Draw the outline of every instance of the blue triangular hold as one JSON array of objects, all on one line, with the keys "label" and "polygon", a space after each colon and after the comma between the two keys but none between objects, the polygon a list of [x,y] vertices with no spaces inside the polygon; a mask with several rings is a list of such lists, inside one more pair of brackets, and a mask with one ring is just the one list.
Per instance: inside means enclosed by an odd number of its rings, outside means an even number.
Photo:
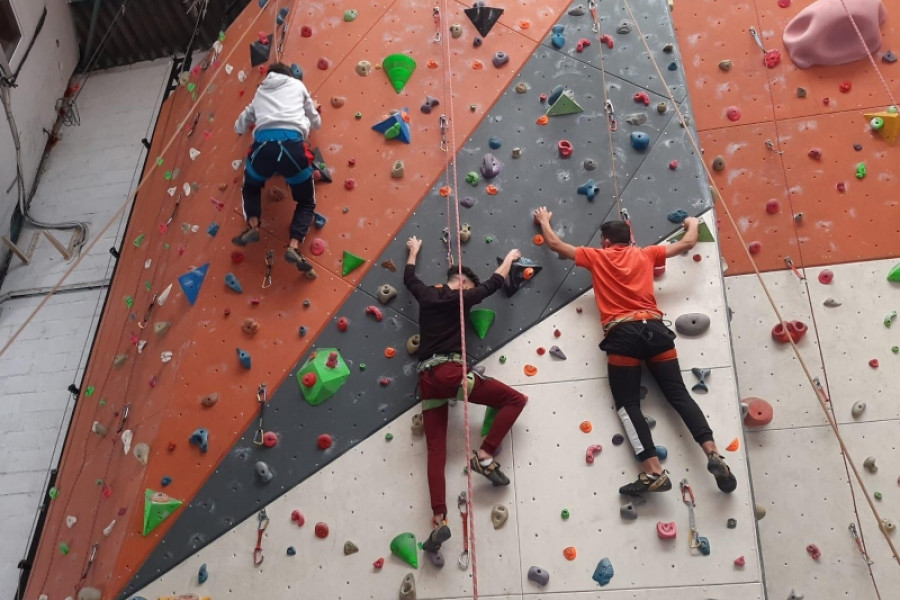
[{"label": "blue triangular hold", "polygon": [[193,306],[198,296],[199,292],[208,270],[210,263],[205,264],[186,273],[178,278],[179,283],[191,306]]},{"label": "blue triangular hold", "polygon": [[224,278],[224,282],[227,287],[235,292],[240,294],[243,293],[242,287],[240,283],[236,277],[233,273],[227,273]]}]

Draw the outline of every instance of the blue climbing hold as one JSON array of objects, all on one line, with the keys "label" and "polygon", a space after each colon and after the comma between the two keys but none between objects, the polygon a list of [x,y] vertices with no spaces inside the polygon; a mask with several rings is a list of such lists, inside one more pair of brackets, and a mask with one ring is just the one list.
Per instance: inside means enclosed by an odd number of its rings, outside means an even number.
[{"label": "blue climbing hold", "polygon": [[236,350],[238,358],[242,366],[246,369],[251,369],[251,355],[243,349],[237,348]]},{"label": "blue climbing hold", "polygon": [[211,237],[215,237],[219,230],[219,225],[214,222],[209,225],[207,232]]},{"label": "blue climbing hold", "polygon": [[266,4],[267,4],[268,0],[259,0],[259,7],[261,8],[265,8]]},{"label": "blue climbing hold", "polygon": [[172,477],[168,476],[163,476],[161,479],[161,485],[162,487],[166,487],[171,484],[173,480]]},{"label": "blue climbing hold", "polygon": [[587,182],[577,188],[577,192],[578,194],[586,196],[589,201],[592,201],[599,191],[599,187],[592,178],[587,181]]},{"label": "blue climbing hold", "polygon": [[288,556],[292,556],[296,555],[296,550],[293,546],[289,546],[287,549],[287,554]]},{"label": "blue climbing hold", "polygon": [[299,335],[300,337],[304,337],[307,333],[307,331],[308,331],[306,326],[300,326],[299,329]]},{"label": "blue climbing hold", "polygon": [[565,44],[565,38],[563,34],[565,27],[562,25],[558,24],[553,26],[552,30],[551,39],[551,43],[555,49],[561,49]]},{"label": "blue climbing hold", "polygon": [[276,18],[276,22],[279,27],[284,24],[286,20],[287,16],[289,12],[289,7],[282,7],[279,11]]},{"label": "blue climbing hold", "polygon": [[229,272],[225,276],[224,281],[226,286],[230,289],[239,294],[243,293],[242,287],[240,283],[234,274]]},{"label": "blue climbing hold", "polygon": [[660,461],[665,461],[668,455],[667,447],[661,445],[656,445],[656,451],[657,455]]},{"label": "blue climbing hold", "polygon": [[292,63],[290,67],[291,73],[294,78],[302,81],[304,73],[301,67],[296,63]]},{"label": "blue climbing hold", "polygon": [[698,539],[699,545],[698,547],[701,554],[705,556],[709,555],[711,551],[710,544],[708,538],[699,535]]},{"label": "blue climbing hold", "polygon": [[201,565],[198,571],[198,583],[201,584],[205,583],[208,579],[209,576],[206,563]]},{"label": "blue climbing hold", "polygon": [[207,263],[182,275],[178,279],[180,286],[192,307],[195,303],[208,270],[210,263]]},{"label": "blue climbing hold", "polygon": [[678,68],[677,63],[673,61],[669,63],[668,67],[667,67],[669,71],[676,71]]},{"label": "blue climbing hold", "polygon": [[551,91],[547,99],[547,104],[552,107],[559,99],[565,90],[564,85],[556,85]]},{"label": "blue climbing hold", "polygon": [[630,138],[632,147],[636,150],[641,151],[645,150],[648,148],[650,141],[649,135],[643,132],[632,132]]},{"label": "blue climbing hold", "polygon": [[328,219],[323,215],[318,213],[314,213],[314,225],[316,229],[322,229],[325,225]]},{"label": "blue climbing hold", "polygon": [[614,575],[613,566],[608,558],[602,558],[599,562],[592,576],[592,579],[601,586],[608,584]]},{"label": "blue climbing hold", "polygon": [[498,137],[492,135],[489,139],[489,147],[492,149],[499,149],[502,145],[502,140]]},{"label": "blue climbing hold", "polygon": [[190,444],[198,447],[202,453],[206,453],[208,450],[208,439],[209,433],[207,429],[203,428],[199,428],[193,432],[189,440]]},{"label": "blue climbing hold", "polygon": [[688,216],[687,212],[683,209],[679,209],[672,212],[667,215],[667,219],[671,222],[675,224],[679,224],[683,222]]}]

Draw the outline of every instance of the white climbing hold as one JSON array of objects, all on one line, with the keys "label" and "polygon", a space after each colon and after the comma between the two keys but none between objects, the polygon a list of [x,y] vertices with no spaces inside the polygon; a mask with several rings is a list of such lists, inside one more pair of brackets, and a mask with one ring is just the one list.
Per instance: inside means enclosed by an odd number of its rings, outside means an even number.
[{"label": "white climbing hold", "polygon": [[866,403],[863,401],[859,401],[854,403],[852,407],[851,412],[853,418],[859,418],[866,409]]},{"label": "white climbing hold", "polygon": [[237,160],[232,161],[231,165],[234,170],[237,170],[241,168],[242,164],[242,160],[239,159]]},{"label": "white climbing hold", "polygon": [[147,340],[139,340],[137,344],[137,350],[138,354],[141,354],[143,350],[147,343]]},{"label": "white climbing hold", "polygon": [[875,460],[874,456],[868,456],[864,461],[863,465],[865,469],[871,473],[876,473],[878,469]]},{"label": "white climbing hold", "polygon": [[149,269],[152,263],[152,259],[147,259],[144,264],[144,269]]},{"label": "white climbing hold", "polygon": [[201,154],[200,151],[194,148],[190,148],[189,151],[189,155],[191,160],[196,160],[197,157]]},{"label": "white climbing hold", "polygon": [[172,290],[173,284],[169,284],[159,296],[157,299],[157,303],[159,306],[163,306]]},{"label": "white climbing hold", "polygon": [[229,75],[232,74],[233,70],[234,67],[230,64],[225,63],[227,64],[224,67],[225,72]]},{"label": "white climbing hold", "polygon": [[167,189],[167,193],[171,196],[169,197],[174,197],[174,196],[177,191],[177,186],[174,186]]},{"label": "white climbing hold", "polygon": [[192,189],[190,183],[186,182],[185,182],[182,187],[183,192],[186,197],[190,195],[192,191]]},{"label": "white climbing hold", "polygon": [[169,362],[171,361],[173,357],[173,353],[170,351],[163,351],[161,354],[161,360],[164,364]]},{"label": "white climbing hold", "polygon": [[107,527],[103,529],[103,532],[104,536],[109,536],[112,531],[113,528],[116,523],[116,521],[114,518]]},{"label": "white climbing hold", "polygon": [[804,596],[803,594],[796,591],[796,590],[792,589],[788,597],[788,600],[803,600]]},{"label": "white climbing hold", "polygon": [[77,595],[78,600],[101,600],[102,595],[99,589],[91,587],[85,587],[80,589]]},{"label": "white climbing hold", "polygon": [[65,519],[66,527],[71,528],[77,523],[77,519],[76,517],[72,515],[68,515]]},{"label": "white climbing hold", "polygon": [[142,465],[146,465],[149,459],[149,455],[150,447],[145,443],[137,443],[134,448],[134,456]]},{"label": "white climbing hold", "polygon": [[133,432],[130,430],[126,430],[121,433],[121,439],[123,446],[124,454],[128,455],[130,451],[133,438]]},{"label": "white climbing hold", "polygon": [[244,82],[247,78],[245,71],[241,70],[240,70],[237,75],[238,79],[240,82]]}]

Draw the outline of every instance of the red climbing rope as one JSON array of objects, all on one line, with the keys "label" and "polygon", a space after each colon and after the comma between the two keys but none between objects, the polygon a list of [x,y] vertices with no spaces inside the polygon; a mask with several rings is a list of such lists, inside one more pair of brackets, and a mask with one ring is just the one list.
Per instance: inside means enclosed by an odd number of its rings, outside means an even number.
[{"label": "red climbing rope", "polygon": [[[448,168],[452,174],[449,183],[451,189],[446,193],[448,222],[452,204],[455,217],[455,228],[449,230],[459,232],[461,224],[457,192],[459,180],[455,154],[457,148],[455,130],[453,84],[453,74],[451,64],[450,36],[441,36],[443,66],[444,92],[447,99],[449,118],[444,124],[449,132],[449,141]],[[459,310],[461,345],[461,355],[464,377],[461,387],[463,397],[466,458],[468,462],[471,451],[469,402],[469,393],[465,371],[467,363],[467,354],[465,328],[465,313],[463,297],[463,287],[459,286]],[[467,469],[467,510],[470,541],[470,555],[472,571],[473,600],[478,600],[478,582],[475,525],[473,515],[473,490],[471,469]],[[460,280],[462,280],[462,250],[459,235],[450,237],[456,241],[457,268]],[[447,8],[447,0],[441,0],[440,12],[445,15],[449,14]]]}]

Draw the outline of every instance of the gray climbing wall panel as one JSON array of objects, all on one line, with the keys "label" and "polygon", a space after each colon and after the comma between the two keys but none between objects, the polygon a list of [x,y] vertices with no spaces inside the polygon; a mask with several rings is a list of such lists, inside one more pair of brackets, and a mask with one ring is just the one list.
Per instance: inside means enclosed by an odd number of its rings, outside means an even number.
[{"label": "gray climbing wall panel", "polygon": [[[665,216],[679,208],[698,215],[709,207],[709,191],[701,177],[700,165],[647,54],[634,29],[628,34],[613,33],[614,49],[604,47],[606,92],[619,128],[610,135],[604,103],[604,77],[589,14],[578,17],[565,14],[559,22],[565,26],[566,45],[559,51],[547,43],[537,49],[512,86],[500,97],[458,155],[459,199],[472,198],[472,207],[459,206],[460,222],[472,225],[472,239],[463,246],[463,261],[485,278],[496,267],[496,258],[515,246],[544,269],[510,299],[501,291],[482,305],[498,314],[485,340],[468,335],[468,350],[474,361],[484,357],[581,294],[591,283],[586,273],[532,242],[536,229],[529,215],[542,204],[553,210],[556,230],[568,243],[597,245],[601,222],[627,207],[638,244],[656,243],[677,228]],[[375,265],[335,315],[349,318],[349,330],[340,333],[333,321],[314,342],[317,348],[337,347],[351,366],[351,375],[338,394],[317,408],[303,401],[295,376],[306,356],[271,396],[265,417],[266,429],[280,434],[279,446],[269,449],[251,443],[258,424],[254,422],[157,547],[122,594],[123,599],[185,559],[409,409],[415,402],[415,359],[404,350],[407,338],[417,332],[415,303],[401,284],[407,237],[416,235],[425,241],[417,272],[425,282],[443,282],[447,266],[447,249],[441,238],[445,227],[455,230],[455,210],[438,191],[449,175],[436,184],[375,264],[391,259],[398,268],[394,271]],[[662,46],[676,43],[666,5],[660,1],[649,7],[638,17],[649,46],[662,66],[678,60],[677,48],[666,54]],[[584,112],[554,117],[543,127],[535,122],[548,108],[538,97],[560,84],[568,88]],[[464,180],[467,173],[479,170],[486,152],[492,154],[504,165],[498,177],[472,186]],[[681,68],[664,71],[666,82],[686,115],[688,110]],[[602,23],[617,23],[628,18],[621,3],[602,3],[598,8]],[[399,289],[399,295],[387,306],[380,305],[374,297],[385,282]],[[276,474],[267,486],[257,481],[253,464],[265,460]],[[639,153],[629,143],[633,130],[648,134],[650,147]],[[592,202],[575,190],[591,178],[601,189]],[[334,445],[324,452],[315,443],[322,432],[333,436]],[[565,139],[573,145],[572,157],[562,158],[556,144]],[[369,304],[379,307],[384,317],[380,323],[364,311]],[[579,54],[574,47],[580,38],[592,38],[592,45]],[[639,92],[647,93],[649,105],[634,100]],[[487,182],[499,188],[496,196],[486,193]],[[492,136],[503,143],[497,150],[488,146]],[[397,350],[395,358],[384,356],[387,345]],[[526,83],[526,93],[516,92],[515,83]],[[511,158],[514,147],[522,150],[521,158]],[[585,168],[586,158],[594,161],[594,170]],[[663,114],[656,109],[661,102],[668,106]],[[380,378],[391,378],[387,386],[380,385]]]}]

